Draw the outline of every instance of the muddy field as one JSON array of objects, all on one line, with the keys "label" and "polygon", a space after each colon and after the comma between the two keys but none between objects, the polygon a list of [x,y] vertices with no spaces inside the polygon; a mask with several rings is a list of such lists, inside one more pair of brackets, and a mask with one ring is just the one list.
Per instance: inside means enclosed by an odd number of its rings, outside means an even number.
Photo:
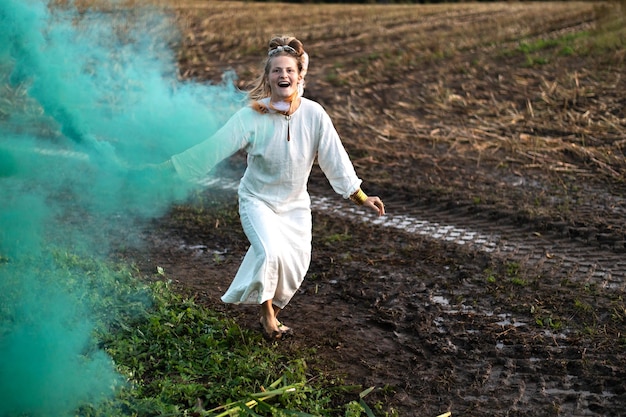
[{"label": "muddy field", "polygon": [[[368,193],[382,197],[389,213],[382,221],[366,216],[334,194],[317,167],[309,183],[314,204],[313,262],[302,289],[281,316],[295,331],[295,337],[276,345],[287,354],[303,349],[317,352],[310,373],[331,372],[350,384],[378,388],[366,398],[404,416],[435,416],[450,410],[453,416],[626,416],[626,225],[626,160],[626,72],[623,46],[599,54],[569,51],[569,47],[585,45],[580,33],[594,33],[606,12],[595,3],[500,3],[489,5],[356,7],[234,3],[192,3],[175,10],[187,36],[179,46],[181,77],[199,81],[217,81],[225,69],[234,69],[243,89],[256,73],[266,40],[274,33],[289,32],[301,38],[312,59],[305,96],[321,102],[330,113]],[[232,183],[246,166],[243,155],[235,155],[219,174],[227,179],[155,222],[145,234],[149,248],[136,259],[147,276],[162,266],[182,289],[196,296],[197,301],[236,318],[243,326],[257,328],[257,309],[223,305],[220,300],[248,246],[236,214],[237,202]],[[276,9],[295,17],[296,23],[277,19]]]}]

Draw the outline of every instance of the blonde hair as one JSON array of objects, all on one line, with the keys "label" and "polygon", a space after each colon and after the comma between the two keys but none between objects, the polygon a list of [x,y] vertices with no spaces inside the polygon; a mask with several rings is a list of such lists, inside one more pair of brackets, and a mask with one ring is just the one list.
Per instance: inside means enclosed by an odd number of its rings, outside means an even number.
[{"label": "blonde hair", "polygon": [[291,56],[295,58],[297,62],[298,74],[302,73],[303,69],[307,63],[307,59],[302,42],[293,36],[282,35],[272,37],[268,44],[268,54],[265,60],[263,73],[257,78],[248,94],[249,99],[253,101],[257,101],[271,96],[271,91],[269,83],[269,73],[272,59],[278,56]]}]

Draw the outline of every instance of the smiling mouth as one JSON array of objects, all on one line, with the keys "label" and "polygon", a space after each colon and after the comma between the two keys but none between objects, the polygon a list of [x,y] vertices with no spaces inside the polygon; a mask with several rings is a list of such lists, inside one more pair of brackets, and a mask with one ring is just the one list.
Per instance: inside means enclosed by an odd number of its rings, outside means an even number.
[{"label": "smiling mouth", "polygon": [[278,86],[281,87],[289,87],[291,84],[289,82],[285,81],[280,81],[282,82],[278,82]]}]

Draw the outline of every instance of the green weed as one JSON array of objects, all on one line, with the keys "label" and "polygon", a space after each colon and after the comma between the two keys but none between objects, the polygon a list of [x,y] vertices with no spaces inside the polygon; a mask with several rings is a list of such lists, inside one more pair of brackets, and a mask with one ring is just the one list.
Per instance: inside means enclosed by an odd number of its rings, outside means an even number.
[{"label": "green weed", "polygon": [[332,243],[344,241],[348,241],[352,239],[352,236],[350,235],[346,232],[342,233],[335,233],[324,237],[324,242],[327,243]]},{"label": "green weed", "polygon": [[511,283],[515,285],[521,286],[525,286],[529,283],[527,281],[521,278],[517,277],[513,277],[512,279],[511,277]]},{"label": "green weed", "polygon": [[540,326],[541,327],[548,327],[552,330],[559,330],[563,327],[563,323],[559,320],[558,319],[554,319],[551,317],[536,317],[535,320],[536,324]]},{"label": "green weed", "polygon": [[588,314],[593,312],[593,307],[589,304],[580,300],[581,299],[575,299],[574,304],[575,308],[583,313]]},{"label": "green weed", "polygon": [[487,282],[492,284],[497,282],[496,273],[492,268],[488,268],[483,272],[485,273]]}]

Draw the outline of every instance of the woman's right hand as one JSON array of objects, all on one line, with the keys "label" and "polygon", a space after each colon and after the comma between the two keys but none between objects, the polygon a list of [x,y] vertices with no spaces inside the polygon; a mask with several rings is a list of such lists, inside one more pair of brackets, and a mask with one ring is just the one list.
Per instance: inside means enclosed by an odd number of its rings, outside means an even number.
[{"label": "woman's right hand", "polygon": [[368,196],[363,205],[369,207],[378,212],[378,217],[385,215],[385,209],[384,204],[381,199],[377,196]]}]

